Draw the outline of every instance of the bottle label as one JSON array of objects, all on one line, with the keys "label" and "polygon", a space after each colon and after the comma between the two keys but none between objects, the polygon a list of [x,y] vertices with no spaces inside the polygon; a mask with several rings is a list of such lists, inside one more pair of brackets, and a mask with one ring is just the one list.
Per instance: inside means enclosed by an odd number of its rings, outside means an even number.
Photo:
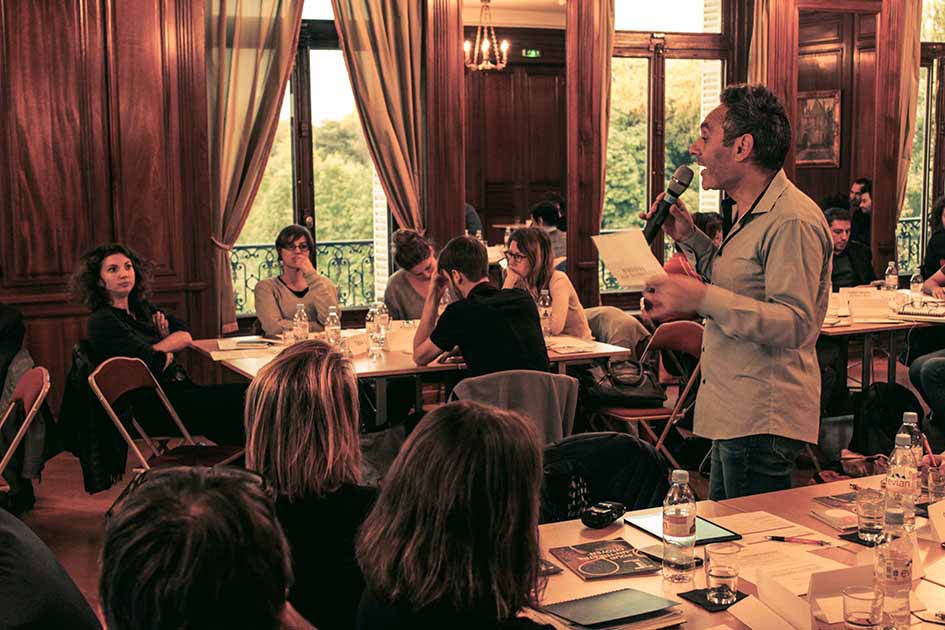
[{"label": "bottle label", "polygon": [[663,531],[664,535],[674,537],[683,537],[695,535],[695,516],[692,514],[663,514]]},{"label": "bottle label", "polygon": [[883,572],[884,581],[888,584],[901,584],[899,585],[911,584],[912,576],[912,562],[910,560],[902,564],[888,562],[884,563]]},{"label": "bottle label", "polygon": [[886,490],[895,493],[911,494],[916,491],[916,480],[914,476],[907,476],[900,474],[894,474],[888,476],[886,480]]}]

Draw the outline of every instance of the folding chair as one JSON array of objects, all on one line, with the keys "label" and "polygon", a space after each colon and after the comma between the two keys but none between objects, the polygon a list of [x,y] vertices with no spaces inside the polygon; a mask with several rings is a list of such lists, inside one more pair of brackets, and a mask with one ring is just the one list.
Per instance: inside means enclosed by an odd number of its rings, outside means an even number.
[{"label": "folding chair", "polygon": [[[683,386],[680,382],[680,392],[673,407],[647,408],[604,408],[600,413],[622,421],[638,423],[648,438],[653,442],[656,449],[664,455],[674,468],[681,467],[666,447],[665,442],[671,428],[683,417],[694,403],[690,398],[690,392],[698,381],[700,373],[700,364],[698,363]],[[690,356],[700,362],[702,341],[703,325],[693,321],[675,321],[660,325],[652,335],[640,360],[644,364],[652,352],[661,351],[680,352]],[[649,423],[658,421],[667,421],[659,436],[654,432]],[[674,357],[681,374],[685,373]]]},{"label": "folding chair", "polygon": [[[241,458],[245,450],[239,446],[223,445],[205,445],[195,442],[146,364],[139,358],[115,357],[105,361],[95,369],[88,379],[91,388],[129,447],[138,459],[143,470],[173,466],[212,466],[229,464]],[[144,456],[115,410],[114,405],[119,398],[129,392],[142,389],[152,389],[159,398],[179,431],[185,443],[161,452],[134,417],[131,423],[153,454],[150,460]]]},{"label": "folding chair", "polygon": [[[0,461],[0,476],[4,472],[26,434],[31,424],[38,413],[50,388],[50,377],[47,369],[42,367],[34,367],[24,374],[15,387],[11,400],[0,421],[0,430],[12,415],[17,403],[21,404],[26,415],[12,442]],[[5,487],[6,484],[0,481],[0,487]]]}]

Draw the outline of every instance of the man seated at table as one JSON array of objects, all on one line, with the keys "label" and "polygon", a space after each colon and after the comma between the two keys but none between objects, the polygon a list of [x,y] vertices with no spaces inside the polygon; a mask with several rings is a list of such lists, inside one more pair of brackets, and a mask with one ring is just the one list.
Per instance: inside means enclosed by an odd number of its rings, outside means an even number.
[{"label": "man seated at table", "polygon": [[872,266],[871,253],[869,246],[851,239],[852,224],[850,211],[839,207],[835,207],[825,210],[825,216],[829,225],[833,242],[833,263],[831,279],[834,292],[842,288],[868,284],[876,279],[875,273]]},{"label": "man seated at table", "polygon": [[[526,291],[519,289],[500,289],[489,283],[487,252],[481,242],[471,237],[458,237],[450,240],[438,256],[438,271],[431,283],[415,338],[413,356],[417,365],[426,365],[441,354],[458,346],[468,368],[468,376],[475,376],[513,369],[549,371],[549,364],[536,303]],[[438,307],[446,290],[451,291],[456,298],[437,319]]]}]

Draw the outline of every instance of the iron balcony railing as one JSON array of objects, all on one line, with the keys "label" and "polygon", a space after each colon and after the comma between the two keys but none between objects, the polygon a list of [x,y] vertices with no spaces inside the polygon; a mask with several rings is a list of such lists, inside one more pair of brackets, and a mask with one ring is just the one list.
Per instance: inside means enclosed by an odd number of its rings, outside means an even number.
[{"label": "iron balcony railing", "polygon": [[[357,240],[353,241],[325,241],[316,244],[316,268],[338,288],[340,304],[345,307],[365,305],[374,302],[374,249],[372,240]],[[282,271],[274,244],[246,244],[233,246],[230,255],[235,306],[237,314],[251,314],[255,312],[253,289],[258,281],[276,276]]]}]

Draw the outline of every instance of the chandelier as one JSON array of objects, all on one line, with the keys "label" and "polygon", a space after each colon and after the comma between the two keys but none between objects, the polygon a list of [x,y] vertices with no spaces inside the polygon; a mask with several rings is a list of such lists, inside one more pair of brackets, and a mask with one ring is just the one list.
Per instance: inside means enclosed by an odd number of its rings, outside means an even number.
[{"label": "chandelier", "polygon": [[504,39],[498,47],[492,20],[490,0],[481,0],[480,14],[476,34],[476,40],[474,46],[469,40],[465,40],[463,45],[466,67],[473,71],[482,70],[502,70],[507,64],[509,42]]}]

